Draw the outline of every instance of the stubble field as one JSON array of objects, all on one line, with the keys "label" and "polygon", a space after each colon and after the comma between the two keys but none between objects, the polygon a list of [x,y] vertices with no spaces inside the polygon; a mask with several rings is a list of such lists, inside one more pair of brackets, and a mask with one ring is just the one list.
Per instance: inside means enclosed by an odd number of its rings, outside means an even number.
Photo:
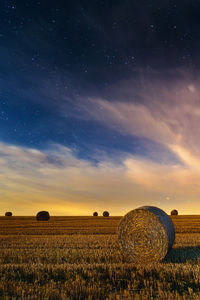
[{"label": "stubble field", "polygon": [[142,265],[127,263],[121,252],[117,237],[117,227],[121,217],[53,217],[47,222],[37,222],[34,217],[0,217],[0,299],[200,299],[200,216],[178,216],[172,218],[176,232],[176,238],[173,248],[164,261],[158,264]]}]

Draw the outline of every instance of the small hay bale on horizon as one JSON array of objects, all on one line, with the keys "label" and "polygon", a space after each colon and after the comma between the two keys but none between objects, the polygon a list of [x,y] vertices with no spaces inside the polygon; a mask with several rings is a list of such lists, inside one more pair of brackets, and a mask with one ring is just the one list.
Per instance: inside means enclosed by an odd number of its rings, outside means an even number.
[{"label": "small hay bale on horizon", "polygon": [[6,212],[5,215],[7,217],[11,217],[12,216],[12,212]]},{"label": "small hay bale on horizon", "polygon": [[103,217],[109,217],[109,212],[108,211],[104,211],[103,213]]},{"label": "small hay bale on horizon", "polygon": [[47,211],[41,211],[37,213],[36,217],[37,221],[48,221],[50,218],[49,212]]},{"label": "small hay bale on horizon", "polygon": [[95,217],[99,216],[98,215],[98,212],[94,212],[93,215]]},{"label": "small hay bale on horizon", "polygon": [[125,259],[132,262],[143,264],[143,263],[156,262],[160,261],[164,258],[171,248],[173,244],[175,237],[175,233],[174,226],[170,217],[162,210],[156,207],[150,206],[143,206],[128,212],[120,222],[118,229],[118,237]]},{"label": "small hay bale on horizon", "polygon": [[178,215],[178,211],[175,209],[171,211],[171,216],[177,216]]}]

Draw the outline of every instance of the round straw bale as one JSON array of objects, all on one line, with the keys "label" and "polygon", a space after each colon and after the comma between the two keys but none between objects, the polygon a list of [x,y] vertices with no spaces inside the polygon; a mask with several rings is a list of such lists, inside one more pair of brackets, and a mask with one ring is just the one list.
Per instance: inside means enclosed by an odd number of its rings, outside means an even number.
[{"label": "round straw bale", "polygon": [[93,214],[94,217],[97,217],[98,215],[97,211],[96,213],[95,211]]},{"label": "round straw bale", "polygon": [[104,211],[103,213],[103,217],[109,217],[109,212],[108,211]]},{"label": "round straw bale", "polygon": [[12,216],[12,212],[6,212],[5,215],[7,217],[11,217]]},{"label": "round straw bale", "polygon": [[175,237],[174,225],[173,224],[170,217],[162,210],[156,207],[150,206],[143,206],[131,211],[127,213],[121,221],[118,228],[119,232],[118,238],[121,245],[122,250],[126,259],[132,262],[140,263],[153,262],[162,260],[166,255],[171,248],[173,244]]},{"label": "round straw bale", "polygon": [[171,211],[171,215],[173,216],[177,216],[178,215],[178,211],[175,209]]},{"label": "round straw bale", "polygon": [[49,212],[45,211],[41,211],[37,213],[36,218],[38,221],[48,221],[50,217]]}]

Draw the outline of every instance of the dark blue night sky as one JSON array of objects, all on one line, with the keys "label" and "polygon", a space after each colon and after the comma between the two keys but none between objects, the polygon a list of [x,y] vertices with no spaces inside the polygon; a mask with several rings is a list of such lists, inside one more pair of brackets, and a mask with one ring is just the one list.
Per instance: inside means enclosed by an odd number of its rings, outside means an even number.
[{"label": "dark blue night sky", "polygon": [[[0,8],[1,15],[0,22],[0,107],[0,139],[5,142],[39,148],[43,147],[50,141],[81,149],[89,149],[100,148],[106,151],[118,150],[138,153],[138,149],[145,155],[147,150],[139,138],[117,132],[113,129],[106,130],[104,126],[94,120],[81,119],[82,111],[77,109],[77,103],[88,98],[105,98],[109,101],[117,100],[112,94],[115,85],[119,85],[121,81],[133,78],[139,81],[141,72],[145,73],[151,70],[163,73],[167,68],[189,67],[193,64],[195,68],[199,67],[199,12],[200,4],[196,1],[161,1],[139,1],[93,1],[28,1],[1,1]],[[60,114],[65,108],[65,115]],[[119,101],[127,101],[123,98]]]}]

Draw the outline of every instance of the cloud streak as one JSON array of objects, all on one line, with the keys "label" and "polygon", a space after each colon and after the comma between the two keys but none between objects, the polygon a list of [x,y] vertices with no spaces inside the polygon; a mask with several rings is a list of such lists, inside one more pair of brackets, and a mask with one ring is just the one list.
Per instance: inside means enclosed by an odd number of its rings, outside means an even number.
[{"label": "cloud streak", "polygon": [[123,190],[127,190],[129,185],[126,178],[124,165],[115,165],[110,161],[102,161],[96,167],[89,162],[77,158],[73,152],[69,149],[60,145],[52,145],[47,151],[43,151],[13,146],[2,143],[0,145],[0,173],[1,191],[0,196],[2,209],[8,208],[18,214],[35,214],[38,209],[48,209],[54,214],[64,215],[77,214],[91,214],[94,209],[98,209],[102,210],[109,207],[115,214],[120,211],[119,207],[124,208],[120,203],[123,197]]},{"label": "cloud streak", "polygon": [[199,81],[194,83],[184,78],[170,83],[157,80],[151,83],[144,82],[144,89],[135,91],[134,86],[132,86],[132,98],[131,95],[131,81],[129,88],[125,87],[120,89],[128,89],[128,102],[123,99],[110,101],[103,99],[90,99],[86,108],[87,114],[96,120],[102,122],[120,132],[138,136],[142,136],[166,145],[175,144],[180,144],[197,152],[199,144],[197,138],[199,135],[198,125],[200,120],[200,94]]},{"label": "cloud streak", "polygon": [[[177,157],[177,162],[171,164],[154,162],[147,158],[137,156],[133,157],[124,158],[123,164],[126,168],[126,176],[136,185],[141,187],[141,191],[145,191],[146,198],[151,200],[151,194],[158,195],[170,194],[172,196],[164,198],[170,199],[174,198],[174,204],[181,208],[185,212],[196,212],[196,208],[199,208],[198,201],[200,189],[199,185],[200,177],[200,162],[199,158],[200,152],[200,133],[199,129],[200,117],[200,98],[199,77],[194,79],[186,73],[179,73],[177,75],[173,73],[171,77],[162,79],[142,80],[143,89],[139,88],[130,81],[122,84],[115,88],[116,100],[113,95],[111,100],[95,98],[89,99],[87,105],[82,103],[82,108],[87,116],[92,119],[101,123],[121,134],[125,134],[146,138],[158,143],[169,150],[173,154]],[[187,203],[191,203],[192,200],[193,205],[186,211]],[[165,206],[165,200],[160,202]],[[127,95],[127,101],[123,96]],[[162,157],[162,151],[158,155]]]},{"label": "cloud streak", "polygon": [[[134,155],[130,153],[120,153],[120,160],[110,155],[100,156],[97,148],[98,163],[79,158],[71,149],[58,144],[49,144],[44,150],[40,150],[0,143],[0,198],[2,210],[10,210],[19,215],[35,214],[39,209],[47,209],[54,215],[91,215],[92,211],[108,209],[112,214],[121,215],[133,208],[142,205],[156,205],[168,211],[175,207],[182,213],[197,213],[200,208],[199,200],[200,188],[199,130],[200,114],[200,90],[197,78],[194,82],[190,77],[183,77],[176,80],[143,80],[143,89],[135,88],[132,82],[122,83],[120,88],[116,88],[112,95],[117,95],[116,99],[103,99],[98,97],[78,102],[77,107],[80,114],[75,117],[87,120],[92,120],[114,130],[122,135],[136,136],[147,139],[160,145],[174,155],[177,159],[173,161],[162,160],[158,161],[150,159],[150,156]],[[163,151],[159,150],[158,154],[159,158],[164,155]],[[127,99],[122,98],[126,93]]]},{"label": "cloud streak", "polygon": [[[168,211],[175,205],[183,213],[196,213],[198,208],[200,209],[198,198],[200,191],[199,181],[200,179],[200,160],[193,156],[180,147],[172,150],[184,160],[185,166],[176,164],[172,166],[160,164],[141,157],[129,156],[124,158],[121,164],[106,160],[102,161],[95,165],[90,162],[77,158],[75,154],[69,149],[60,145],[51,145],[48,150],[42,151],[13,146],[2,143],[0,145],[0,193],[1,207],[4,211],[8,209],[19,215],[32,215],[41,209],[48,209],[53,215],[90,215],[94,209],[101,211],[108,209],[113,215],[121,215],[131,209],[140,205],[150,204],[159,206]],[[194,204],[187,210],[190,201]]]}]

